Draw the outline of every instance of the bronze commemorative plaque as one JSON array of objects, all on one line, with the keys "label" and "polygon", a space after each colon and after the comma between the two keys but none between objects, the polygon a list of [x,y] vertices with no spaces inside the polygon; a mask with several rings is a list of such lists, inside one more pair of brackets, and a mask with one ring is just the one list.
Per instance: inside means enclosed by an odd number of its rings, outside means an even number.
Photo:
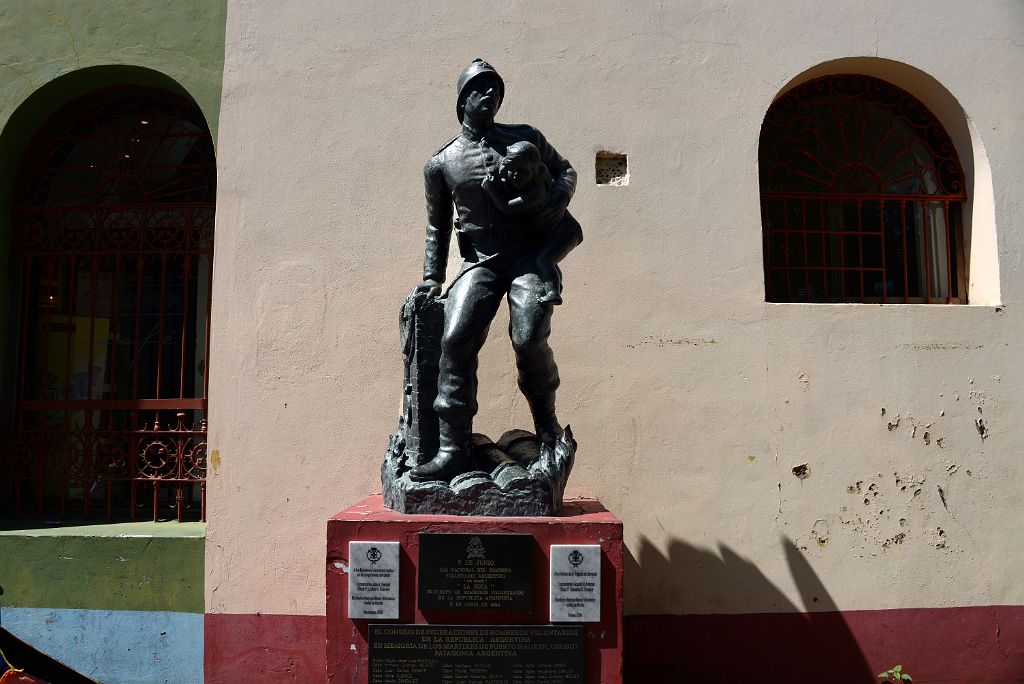
[{"label": "bronze commemorative plaque", "polygon": [[370,624],[369,629],[369,684],[582,684],[584,680],[584,649],[585,629],[584,625],[410,625]]},{"label": "bronze commemorative plaque", "polygon": [[418,608],[423,611],[533,612],[534,578],[533,554],[535,542],[531,534],[484,534],[420,533],[419,539],[418,586]]}]

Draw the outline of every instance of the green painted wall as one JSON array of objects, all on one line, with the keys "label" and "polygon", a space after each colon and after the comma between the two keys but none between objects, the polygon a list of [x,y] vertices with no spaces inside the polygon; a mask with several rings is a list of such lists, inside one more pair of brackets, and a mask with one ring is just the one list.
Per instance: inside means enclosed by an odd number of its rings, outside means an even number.
[{"label": "green painted wall", "polygon": [[0,203],[0,360],[0,401],[9,412],[14,372],[12,322],[17,318],[12,293],[17,291],[17,276],[9,265],[9,200],[11,184],[21,150],[43,118],[68,99],[94,88],[126,82],[163,86],[185,91],[201,106],[216,142],[224,55],[226,0],[0,0]]},{"label": "green painted wall", "polygon": [[201,523],[133,523],[38,530],[0,531],[0,585],[5,590],[0,600],[2,608],[54,608],[183,612],[202,613],[204,609],[203,594],[205,525]]},{"label": "green painted wall", "polygon": [[223,66],[226,1],[220,0],[8,0],[0,4],[0,108],[0,126],[5,125],[13,112],[32,93],[58,77],[83,68],[106,65],[132,65],[160,72],[180,83],[198,103],[206,115],[215,139]]}]

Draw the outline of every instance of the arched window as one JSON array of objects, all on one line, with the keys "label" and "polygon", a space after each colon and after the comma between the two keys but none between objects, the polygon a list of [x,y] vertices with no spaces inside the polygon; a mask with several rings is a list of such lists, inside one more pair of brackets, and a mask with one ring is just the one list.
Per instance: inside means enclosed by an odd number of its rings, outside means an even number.
[{"label": "arched window", "polygon": [[967,285],[961,210],[966,198],[964,176],[957,153],[944,128],[924,105],[906,92],[888,82],[866,76],[842,75],[819,78],[799,85],[772,104],[763,123],[759,147],[766,299],[773,302],[897,303],[966,303]]},{"label": "arched window", "polygon": [[99,507],[108,517],[205,518],[205,421],[216,172],[212,140],[202,113],[192,100],[171,91],[149,87],[122,86],[95,91],[64,105],[45,122],[25,149],[12,196],[12,262],[21,280],[14,423],[5,440],[0,477],[10,484],[9,502],[21,514],[77,517]]}]

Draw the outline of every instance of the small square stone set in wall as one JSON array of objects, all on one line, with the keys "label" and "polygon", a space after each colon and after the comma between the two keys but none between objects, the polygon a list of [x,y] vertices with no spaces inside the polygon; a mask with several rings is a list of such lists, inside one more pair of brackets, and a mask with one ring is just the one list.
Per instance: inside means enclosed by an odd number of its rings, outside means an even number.
[{"label": "small square stone set in wall", "polygon": [[627,157],[625,154],[602,151],[596,154],[595,163],[595,171],[596,185],[624,186],[629,184]]}]

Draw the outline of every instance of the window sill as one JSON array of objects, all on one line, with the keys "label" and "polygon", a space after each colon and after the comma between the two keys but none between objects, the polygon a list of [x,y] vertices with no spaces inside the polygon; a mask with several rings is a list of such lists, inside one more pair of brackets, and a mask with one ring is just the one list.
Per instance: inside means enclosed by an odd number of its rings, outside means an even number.
[{"label": "window sill", "polygon": [[40,521],[32,521],[5,519],[0,521],[0,536],[43,537],[84,537],[129,538],[141,537],[150,538],[205,538],[206,524],[201,522],[133,522],[62,525],[48,525]]}]

